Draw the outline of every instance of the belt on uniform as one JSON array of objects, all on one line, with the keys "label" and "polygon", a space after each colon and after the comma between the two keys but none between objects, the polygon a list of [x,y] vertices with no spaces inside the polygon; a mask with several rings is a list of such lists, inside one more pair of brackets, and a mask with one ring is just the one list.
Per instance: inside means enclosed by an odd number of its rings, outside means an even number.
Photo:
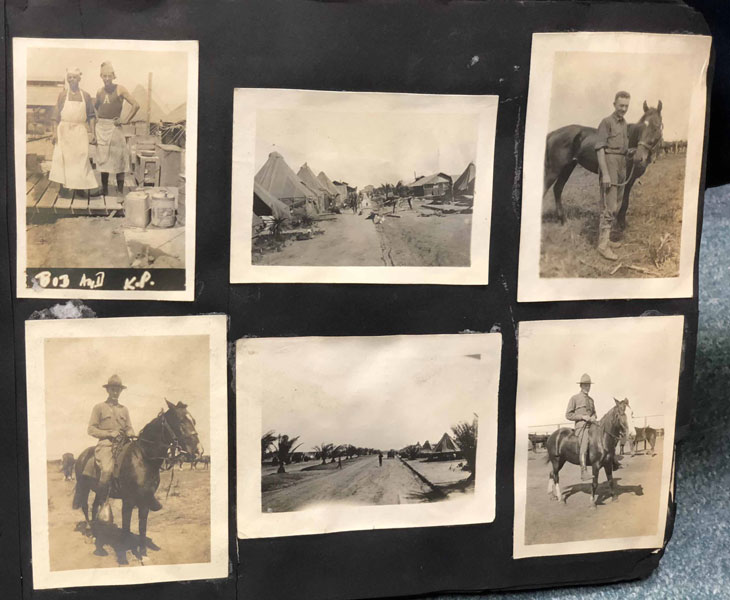
[{"label": "belt on uniform", "polygon": [[606,149],[604,150],[605,154],[618,155],[626,156],[627,155],[627,151],[615,151]]}]

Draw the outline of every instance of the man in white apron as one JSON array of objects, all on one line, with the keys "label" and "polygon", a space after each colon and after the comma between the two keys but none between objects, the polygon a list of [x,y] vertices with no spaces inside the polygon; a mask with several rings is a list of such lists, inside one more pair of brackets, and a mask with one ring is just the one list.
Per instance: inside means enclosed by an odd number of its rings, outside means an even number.
[{"label": "man in white apron", "polygon": [[96,165],[101,175],[102,193],[107,196],[109,174],[116,175],[117,193],[123,194],[125,174],[131,171],[129,151],[122,129],[121,115],[125,100],[132,108],[126,122],[130,122],[139,109],[139,104],[129,92],[122,86],[114,83],[115,75],[113,67],[109,61],[101,64],[100,75],[105,85],[97,91],[94,105],[97,113],[96,132],[97,147],[96,158]]},{"label": "man in white apron", "polygon": [[89,159],[89,133],[92,133],[92,144],[95,119],[95,113],[90,95],[79,88],[81,71],[77,68],[67,73],[68,88],[59,95],[56,106],[56,131],[53,137],[54,148],[49,179],[70,190],[91,190],[98,187]]}]

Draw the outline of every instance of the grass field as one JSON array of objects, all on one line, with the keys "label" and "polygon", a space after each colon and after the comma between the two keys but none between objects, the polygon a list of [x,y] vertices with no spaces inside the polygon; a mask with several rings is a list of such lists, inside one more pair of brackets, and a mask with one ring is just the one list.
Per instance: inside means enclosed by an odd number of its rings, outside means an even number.
[{"label": "grass field", "polygon": [[[141,561],[128,549],[131,545],[121,529],[121,500],[111,500],[114,525],[95,525],[94,531],[102,542],[106,556],[95,555],[95,539],[93,533],[88,531],[81,510],[72,510],[72,503],[75,481],[64,481],[58,461],[48,461],[48,516],[50,567],[52,571],[93,568],[118,567],[126,557],[130,566],[205,563],[210,562],[210,470],[176,470],[169,497],[165,497],[170,480],[170,472],[163,472],[157,496],[164,506],[160,512],[149,512],[147,536],[151,542],[148,549],[148,556]],[[138,532],[137,510],[132,515],[131,531],[134,535]],[[90,507],[94,496],[93,492],[89,496]]]},{"label": "grass field", "polygon": [[621,246],[613,250],[620,257],[616,262],[604,259],[596,251],[599,215],[599,195],[598,176],[578,166],[574,171],[564,189],[562,199],[566,214],[566,224],[561,224],[556,217],[554,196],[551,188],[543,199],[540,269],[540,276],[547,278],[617,278],[678,277],[679,266],[686,154],[665,156],[651,164],[645,173],[633,186],[626,220],[627,228],[620,240]]}]

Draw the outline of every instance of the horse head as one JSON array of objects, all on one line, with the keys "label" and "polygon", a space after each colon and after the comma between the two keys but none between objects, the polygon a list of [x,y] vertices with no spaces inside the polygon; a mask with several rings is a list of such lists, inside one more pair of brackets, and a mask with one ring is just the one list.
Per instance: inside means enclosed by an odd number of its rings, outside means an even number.
[{"label": "horse head", "polygon": [[613,409],[615,413],[619,431],[613,434],[620,438],[626,438],[630,433],[630,425],[631,423],[630,419],[631,411],[628,398],[621,400],[614,398],[615,404],[615,408]]},{"label": "horse head", "polygon": [[639,136],[637,148],[634,158],[634,162],[638,164],[641,168],[645,169],[651,161],[653,156],[659,148],[663,138],[662,102],[659,100],[656,108],[649,107],[644,100],[643,107],[644,113],[638,123],[639,127]]},{"label": "horse head", "polygon": [[164,414],[165,420],[169,425],[182,448],[186,452],[195,457],[201,457],[204,451],[199,439],[195,420],[188,411],[186,404],[179,402],[175,405],[165,399],[168,409]]},{"label": "horse head", "polygon": [[628,437],[635,437],[636,433],[636,429],[634,421],[634,414],[629,402],[628,398],[624,398],[624,401],[626,404],[625,412],[628,425]]}]

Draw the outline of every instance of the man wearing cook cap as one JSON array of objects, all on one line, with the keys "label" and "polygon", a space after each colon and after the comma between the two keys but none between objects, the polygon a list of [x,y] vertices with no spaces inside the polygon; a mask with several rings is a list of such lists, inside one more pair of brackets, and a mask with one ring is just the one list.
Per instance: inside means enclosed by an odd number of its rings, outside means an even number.
[{"label": "man wearing cook cap", "polygon": [[570,398],[566,413],[566,418],[571,421],[575,422],[575,433],[579,440],[579,456],[582,480],[590,479],[586,466],[586,456],[588,448],[589,438],[588,432],[591,424],[597,421],[594,403],[593,399],[588,395],[592,384],[591,377],[587,374],[583,374],[580,379],[579,383],[581,391]]},{"label": "man wearing cook cap", "polygon": [[108,186],[109,174],[115,174],[118,194],[123,194],[125,174],[131,171],[129,151],[121,127],[122,123],[121,116],[125,100],[131,107],[131,111],[125,122],[130,122],[141,107],[131,94],[123,86],[113,83],[116,77],[112,64],[107,61],[101,64],[100,75],[104,84],[97,92],[94,104],[97,116],[96,129],[96,141],[97,145],[96,164],[101,176],[102,190],[104,195],[108,195]]},{"label": "man wearing cook cap", "polygon": [[82,73],[78,67],[68,70],[66,76],[68,87],[59,94],[54,111],[54,116],[56,123],[52,137],[53,151],[49,180],[58,183],[68,190],[92,190],[98,186],[89,162],[89,133],[93,135],[96,114],[90,95],[79,87]]},{"label": "man wearing cook cap", "polygon": [[106,401],[97,404],[93,407],[87,431],[89,435],[98,439],[94,454],[95,461],[101,472],[97,492],[98,503],[95,499],[95,504],[102,505],[108,496],[111,479],[114,467],[113,447],[122,436],[131,437],[134,433],[127,408],[118,402],[119,396],[126,387],[119,376],[114,373],[103,386],[107,391],[108,396]]}]

